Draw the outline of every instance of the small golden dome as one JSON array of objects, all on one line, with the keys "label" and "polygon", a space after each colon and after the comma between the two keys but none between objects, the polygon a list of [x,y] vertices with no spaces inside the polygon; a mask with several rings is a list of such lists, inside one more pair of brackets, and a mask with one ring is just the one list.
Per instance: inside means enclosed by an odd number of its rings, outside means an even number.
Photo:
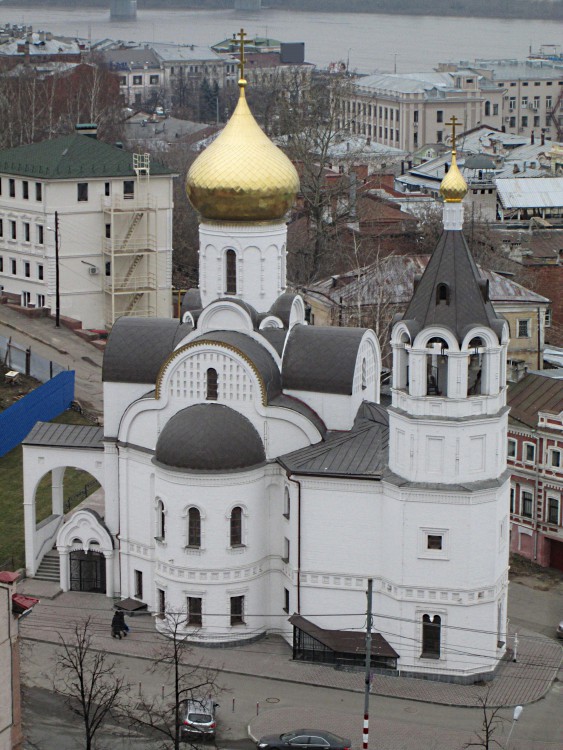
[{"label": "small golden dome", "polygon": [[292,206],[299,187],[299,180],[297,172],[290,160],[274,145],[260,128],[249,109],[245,95],[246,80],[240,79],[240,96],[236,109],[221,134],[194,162],[188,172],[186,183],[187,196],[194,208],[206,219],[228,221],[270,221],[281,219]]},{"label": "small golden dome", "polygon": [[456,156],[455,151],[452,151],[452,160],[451,165],[447,173],[443,179],[440,186],[440,193],[446,203],[457,203],[461,202],[467,193],[468,187],[466,182],[457,165]]}]

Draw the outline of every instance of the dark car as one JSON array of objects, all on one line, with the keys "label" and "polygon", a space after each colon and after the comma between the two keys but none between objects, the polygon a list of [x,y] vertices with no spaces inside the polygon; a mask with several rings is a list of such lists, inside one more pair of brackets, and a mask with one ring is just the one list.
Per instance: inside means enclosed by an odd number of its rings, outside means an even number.
[{"label": "dark car", "polygon": [[284,750],[287,748],[299,748],[312,750],[313,747],[320,750],[350,750],[351,742],[349,739],[343,738],[323,730],[311,729],[301,729],[277,735],[268,735],[264,736],[258,741],[257,745],[260,750]]}]

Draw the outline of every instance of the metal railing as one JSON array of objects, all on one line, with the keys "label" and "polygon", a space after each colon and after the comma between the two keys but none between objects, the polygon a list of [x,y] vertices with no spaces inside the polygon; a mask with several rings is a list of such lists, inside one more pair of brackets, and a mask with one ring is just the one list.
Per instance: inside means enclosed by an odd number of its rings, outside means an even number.
[{"label": "metal railing", "polygon": [[152,273],[140,276],[133,276],[129,278],[114,278],[112,283],[112,278],[106,278],[105,287],[106,291],[117,293],[132,293],[136,291],[151,291],[156,289],[156,278],[155,274]]}]

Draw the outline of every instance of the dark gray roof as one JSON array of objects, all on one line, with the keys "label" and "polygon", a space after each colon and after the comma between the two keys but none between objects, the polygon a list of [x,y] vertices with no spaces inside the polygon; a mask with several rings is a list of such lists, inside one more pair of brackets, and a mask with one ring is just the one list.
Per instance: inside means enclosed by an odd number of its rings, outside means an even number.
[{"label": "dark gray roof", "polygon": [[353,429],[348,432],[331,432],[325,441],[293,452],[280,457],[278,460],[289,472],[302,475],[331,476],[378,479],[384,474],[388,460],[388,442],[389,438],[388,417],[386,410],[378,404],[363,402],[358,411]]},{"label": "dark gray roof", "polygon": [[326,425],[319,415],[310,407],[302,401],[293,397],[284,394],[280,394],[274,399],[270,403],[271,406],[290,409],[306,417],[318,430],[322,437],[324,437],[326,433]]},{"label": "dark gray roof", "polygon": [[225,471],[250,467],[265,462],[265,452],[260,436],[250,421],[238,412],[224,405],[204,403],[191,406],[180,411],[169,420],[159,436],[156,447],[155,457],[158,462],[172,467],[198,471]]},{"label": "dark gray roof", "polygon": [[494,170],[495,166],[494,160],[487,154],[476,154],[466,157],[464,164],[464,169]]},{"label": "dark gray roof", "polygon": [[289,328],[289,323],[290,315],[293,303],[297,295],[293,293],[284,293],[278,297],[270,308],[269,314],[278,317],[282,322],[285,328]]},{"label": "dark gray roof", "polygon": [[254,364],[265,386],[267,403],[281,392],[281,378],[279,369],[271,354],[257,341],[241,332],[235,331],[215,331],[206,332],[192,341],[208,341],[222,343],[232,347]]},{"label": "dark gray roof", "polygon": [[26,438],[22,441],[24,445],[37,445],[59,447],[68,447],[84,449],[103,449],[103,428],[96,426],[62,424],[46,422],[37,422]]},{"label": "dark gray roof", "polygon": [[[488,297],[488,284],[482,277],[472,257],[464,237],[461,231],[447,230],[442,235],[421,279],[416,288],[403,318],[414,332],[432,325],[440,325],[450,330],[460,343],[470,328],[480,325],[493,329],[500,339],[504,320],[497,316]],[[437,287],[444,283],[449,291],[449,302],[437,300]]]},{"label": "dark gray roof", "polygon": [[199,288],[192,288],[187,291],[182,298],[181,311],[182,316],[186,312],[191,312],[195,310],[201,310],[202,308],[201,294]]},{"label": "dark gray roof", "polygon": [[259,332],[274,348],[280,357],[282,356],[286,338],[289,332],[285,329],[275,328],[263,328]]},{"label": "dark gray roof", "polygon": [[284,353],[282,371],[283,389],[351,395],[356,360],[361,340],[367,329],[308,326],[298,324],[291,329]]},{"label": "dark gray roof", "polygon": [[[298,614],[294,614],[289,619],[290,624],[306,633],[336,653],[351,654],[365,654],[366,641],[365,634],[359,631],[331,630],[320,627]],[[371,654],[391,658],[398,658],[399,654],[391,646],[379,633],[373,632],[371,643]]]},{"label": "dark gray roof", "polygon": [[242,300],[235,297],[222,297],[209,304],[208,307],[212,307],[211,306],[216,303],[227,302],[237,305],[246,311],[249,315],[253,324],[254,329],[257,329],[259,324],[259,315],[255,308],[249,304]]},{"label": "dark gray roof", "polygon": [[507,403],[510,408],[510,421],[517,421],[533,429],[537,428],[539,416],[539,411],[557,415],[563,411],[563,380],[550,377],[548,373],[534,374],[528,373],[523,379],[509,386]]},{"label": "dark gray roof", "polygon": [[155,383],[160,367],[173,350],[177,342],[190,332],[190,325],[183,325],[176,319],[152,319],[120,317],[114,324],[106,345],[103,363],[102,378],[103,382]]}]

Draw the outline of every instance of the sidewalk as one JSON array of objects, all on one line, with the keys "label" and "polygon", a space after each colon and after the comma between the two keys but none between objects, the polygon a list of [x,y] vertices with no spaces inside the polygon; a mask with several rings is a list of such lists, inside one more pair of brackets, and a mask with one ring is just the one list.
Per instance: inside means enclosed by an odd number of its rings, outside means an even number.
[{"label": "sidewalk", "polygon": [[[372,694],[414,701],[461,707],[475,707],[488,692],[487,703],[491,706],[507,706],[524,705],[539,700],[549,689],[561,664],[562,652],[560,644],[543,636],[519,630],[518,663],[504,662],[494,680],[486,685],[459,685],[412,678],[373,676]],[[42,598],[30,617],[21,622],[20,631],[23,639],[59,643],[61,634],[66,639],[72,634],[72,623],[89,616],[92,620],[95,634],[94,643],[98,648],[124,656],[150,659],[154,650],[164,638],[155,631],[153,617],[145,615],[127,619],[133,630],[125,640],[111,639],[110,626],[113,601],[102,595],[70,592],[54,597],[58,589],[56,584],[28,579],[22,582],[21,589],[24,593]],[[290,647],[278,636],[269,636],[252,644],[228,648],[212,648],[192,647],[190,662],[229,673],[269,678],[286,682],[319,686],[362,693],[364,689],[364,672],[342,672],[330,666],[292,661]],[[307,723],[316,723],[313,716]]]},{"label": "sidewalk", "polygon": [[24,346],[29,347],[39,355],[75,370],[76,374],[75,385],[76,399],[89,410],[101,417],[103,407],[101,380],[103,353],[65,327],[56,328],[53,320],[49,318],[28,318],[4,305],[0,305],[0,333]]}]

